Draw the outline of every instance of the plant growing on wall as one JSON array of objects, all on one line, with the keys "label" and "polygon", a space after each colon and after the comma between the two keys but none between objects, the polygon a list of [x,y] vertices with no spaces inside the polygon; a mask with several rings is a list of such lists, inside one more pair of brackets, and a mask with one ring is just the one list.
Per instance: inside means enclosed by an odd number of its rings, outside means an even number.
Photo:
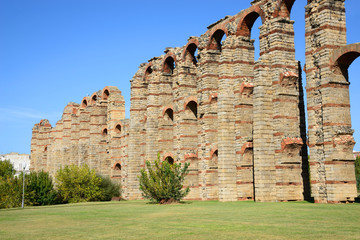
[{"label": "plant growing on wall", "polygon": [[189,187],[183,188],[183,183],[186,176],[189,172],[188,168],[190,164],[185,162],[184,167],[181,167],[181,163],[179,164],[175,163],[171,163],[167,161],[160,162],[160,156],[158,153],[158,158],[152,164],[150,161],[146,161],[146,168],[140,170],[141,175],[139,176],[140,184],[140,189],[142,192],[143,197],[157,203],[164,204],[178,202],[188,194],[190,190]]}]

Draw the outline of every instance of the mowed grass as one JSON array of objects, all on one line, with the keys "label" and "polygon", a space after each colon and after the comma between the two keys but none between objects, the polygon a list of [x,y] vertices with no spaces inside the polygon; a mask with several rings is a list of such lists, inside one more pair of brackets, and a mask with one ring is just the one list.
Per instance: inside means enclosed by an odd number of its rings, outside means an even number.
[{"label": "mowed grass", "polygon": [[215,201],[187,201],[183,204],[169,205],[158,205],[150,204],[146,201],[122,201],[118,202],[87,203],[39,207],[30,207],[23,209],[14,209],[0,210],[0,239],[122,239],[360,239],[360,204],[335,205],[313,204],[304,202],[298,203],[270,203],[236,202],[223,203]]}]

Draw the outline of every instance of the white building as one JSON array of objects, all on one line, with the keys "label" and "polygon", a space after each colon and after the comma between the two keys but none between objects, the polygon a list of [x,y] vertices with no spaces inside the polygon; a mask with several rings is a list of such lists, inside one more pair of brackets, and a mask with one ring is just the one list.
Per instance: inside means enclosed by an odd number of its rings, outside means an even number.
[{"label": "white building", "polygon": [[20,174],[21,170],[22,172],[24,167],[25,167],[25,171],[26,173],[30,172],[30,155],[28,154],[21,154],[12,152],[12,153],[0,155],[0,161],[9,160],[12,164],[13,166],[16,171],[16,175]]}]

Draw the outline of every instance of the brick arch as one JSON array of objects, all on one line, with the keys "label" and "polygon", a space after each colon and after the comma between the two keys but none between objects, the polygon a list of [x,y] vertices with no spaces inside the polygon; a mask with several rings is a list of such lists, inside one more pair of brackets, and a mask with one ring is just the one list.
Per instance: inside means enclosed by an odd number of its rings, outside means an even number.
[{"label": "brick arch", "polygon": [[[114,129],[115,133],[120,134],[123,130],[123,124],[121,122],[117,122]],[[120,126],[120,130],[119,128]]]},{"label": "brick arch", "polygon": [[145,66],[144,75],[143,73],[144,78],[142,79],[146,82],[150,81],[149,80],[149,75],[153,72],[152,65],[153,67],[153,63],[151,62],[150,62]]},{"label": "brick arch", "polygon": [[104,87],[106,88],[103,88],[101,98],[104,100],[108,100],[108,99],[110,95],[110,89],[108,87]]},{"label": "brick arch", "polygon": [[[181,59],[184,61],[186,61],[186,57],[188,53],[189,53],[193,55],[193,53],[189,51],[193,51],[193,46],[196,46],[196,49],[198,48],[199,44],[199,42],[197,38],[193,38],[191,39],[190,39],[184,48],[181,57],[182,55]],[[195,52],[196,50],[194,50],[194,54]]]},{"label": "brick arch", "polygon": [[217,50],[221,50],[221,41],[224,35],[227,36],[229,35],[228,29],[225,26],[225,24],[221,24],[212,28],[209,35],[210,36],[209,39],[207,48],[210,49]]},{"label": "brick arch", "polygon": [[101,131],[101,135],[105,137],[106,136],[108,135],[108,128],[107,127],[103,127]]},{"label": "brick arch", "polygon": [[98,99],[97,93],[93,93],[90,98],[90,103],[91,105],[95,104]]},{"label": "brick arch", "polygon": [[89,97],[84,97],[81,102],[81,108],[86,108],[89,104]]},{"label": "brick arch", "polygon": [[162,117],[165,117],[166,114],[168,114],[168,118],[169,117],[171,121],[174,121],[174,114],[173,107],[172,105],[168,105],[164,107],[163,106]]},{"label": "brick arch", "polygon": [[173,106],[171,105],[167,105],[163,107],[162,113],[162,117],[163,117],[168,109],[171,109],[173,112]]},{"label": "brick arch", "polygon": [[[116,161],[113,166],[113,170],[121,170],[122,168],[121,162],[120,161]],[[120,166],[120,168],[117,167]]]},{"label": "brick arch", "polygon": [[191,96],[187,97],[184,101],[184,110],[185,110],[189,102],[194,101],[196,104],[197,102],[197,97],[195,96]]},{"label": "brick arch", "polygon": [[260,17],[263,24],[265,21],[265,15],[263,11],[261,9],[259,5],[255,5],[245,10],[242,14],[239,23],[237,27],[236,35],[247,36],[245,37],[250,37],[253,25],[258,18],[259,17]]},{"label": "brick arch", "polygon": [[174,163],[175,161],[175,159],[173,154],[169,152],[165,152],[167,153],[164,153],[162,161],[163,160],[164,162],[167,158],[171,157],[169,158],[173,159]]},{"label": "brick arch", "polygon": [[342,47],[339,48],[333,51],[330,57],[330,64],[331,68],[335,74],[343,74],[346,79],[348,80],[348,69],[349,67],[356,58],[360,56],[360,43],[356,43],[354,44],[350,44],[346,46]]},{"label": "brick arch", "polygon": [[[164,57],[163,59],[162,66],[162,71],[165,72],[172,73],[172,72],[175,68],[176,64],[177,66],[177,61],[176,57],[174,53],[169,51]],[[167,65],[168,58],[169,60],[171,57],[175,66],[174,65],[174,69],[169,69]]]},{"label": "brick arch", "polygon": [[275,11],[273,12],[273,16],[274,18],[279,17],[287,18],[290,19],[290,16],[293,5],[295,1],[296,0],[279,0],[276,7]]}]

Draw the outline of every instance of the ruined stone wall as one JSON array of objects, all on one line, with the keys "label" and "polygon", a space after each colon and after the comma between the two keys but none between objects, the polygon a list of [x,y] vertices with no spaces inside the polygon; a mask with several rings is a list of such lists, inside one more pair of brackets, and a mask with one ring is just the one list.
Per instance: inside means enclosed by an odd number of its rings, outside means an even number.
[{"label": "ruined stone wall", "polygon": [[33,133],[31,145],[31,169],[36,171],[41,170],[48,171],[53,177],[57,170],[66,165],[79,165],[87,164],[90,168],[94,169],[100,174],[111,177],[115,181],[121,182],[125,196],[128,194],[126,185],[128,135],[129,121],[125,119],[125,101],[119,90],[115,87],[105,87],[104,89],[95,93],[90,97],[84,97],[81,104],[73,103],[69,103],[65,108],[61,119],[53,128],[47,119],[43,120],[33,127]]},{"label": "ruined stone wall", "polygon": [[[146,160],[154,160],[159,152],[161,160],[179,163],[190,162],[190,173],[186,180],[191,189],[187,199],[231,201],[253,199],[257,201],[297,201],[310,198],[310,178],[312,196],[316,202],[352,202],[356,196],[354,161],[352,154],[353,141],[350,116],[347,68],[360,53],[359,44],[346,46],[346,37],[344,0],[309,0],[306,9],[306,61],[309,135],[307,140],[305,119],[304,98],[300,63],[295,59],[294,31],[290,13],[295,0],[254,0],[251,7],[233,16],[228,16],[209,26],[207,31],[199,37],[190,37],[186,46],[165,49],[164,54],[153,58],[141,65],[131,81],[131,96],[130,119],[124,120],[124,101],[119,91],[114,87],[108,87],[89,97],[85,97],[80,105],[72,103],[65,107],[64,115],[53,129],[46,119],[33,128],[32,155],[35,170],[45,169],[53,174],[60,167],[66,164],[86,164],[100,172],[122,182],[126,199],[141,199],[138,183],[138,175]],[[251,38],[252,26],[259,17],[263,23],[260,29],[260,58],[254,61],[254,42]],[[307,141],[310,151],[310,157],[308,162]]]}]

